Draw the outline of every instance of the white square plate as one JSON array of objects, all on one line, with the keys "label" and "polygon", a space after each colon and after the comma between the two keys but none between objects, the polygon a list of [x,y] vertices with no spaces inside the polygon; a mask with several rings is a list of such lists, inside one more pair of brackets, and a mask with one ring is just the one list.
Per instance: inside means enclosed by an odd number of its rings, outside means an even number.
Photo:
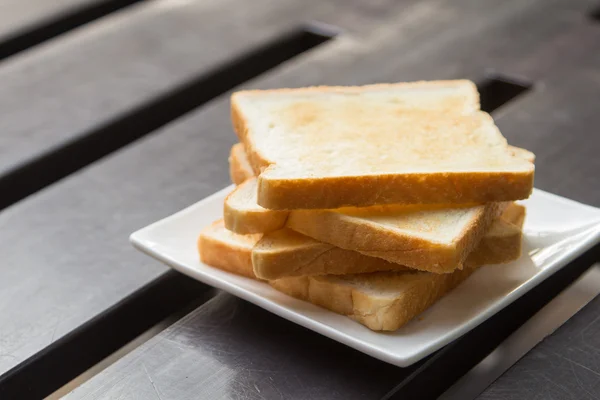
[{"label": "white square plate", "polygon": [[222,216],[223,199],[234,187],[228,187],[189,207],[132,234],[131,241],[135,247],[191,277],[244,299],[278,315],[388,363],[403,367],[413,364],[469,331],[521,296],[533,287],[600,241],[600,209],[589,206],[538,190],[524,203],[527,207],[527,216],[524,227],[524,249],[522,258],[510,264],[483,267],[462,284],[413,321],[393,333],[376,333],[350,319],[278,292],[265,283],[242,277],[205,265],[199,261],[196,244],[201,229]]}]

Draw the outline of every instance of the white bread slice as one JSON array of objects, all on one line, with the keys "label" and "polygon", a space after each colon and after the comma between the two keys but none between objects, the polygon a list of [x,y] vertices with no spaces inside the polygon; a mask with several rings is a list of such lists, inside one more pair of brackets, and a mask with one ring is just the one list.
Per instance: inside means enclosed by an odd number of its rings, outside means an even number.
[{"label": "white bread slice", "polygon": [[[331,274],[335,275],[365,273],[380,271],[400,271],[411,270],[405,266],[374,257],[370,257],[354,251],[342,249],[313,239],[288,229],[282,229],[278,231],[266,234],[257,242],[252,251],[252,262],[255,275],[260,278],[268,280],[294,276]],[[520,256],[522,235],[521,228],[525,214],[525,210],[523,206],[512,203],[507,208],[500,218],[496,219],[489,230],[483,237],[475,249],[468,256],[465,262],[466,266],[504,263],[515,260]]]},{"label": "white bread slice", "polygon": [[256,178],[253,177],[240,184],[225,198],[224,205],[224,219],[226,228],[236,233],[241,234],[266,233],[278,230],[284,227],[289,214],[289,211],[275,210],[268,210],[258,205],[256,201]]},{"label": "white bread slice", "polygon": [[[254,173],[250,166],[248,158],[242,144],[238,143],[232,147],[229,160],[232,179],[239,187],[230,194],[225,201],[224,210],[225,225],[228,229],[240,234],[261,233],[266,233],[284,228],[288,215],[283,211],[266,209],[257,204],[257,185],[256,180],[243,184],[242,183],[254,177]],[[530,162],[534,162],[534,154],[525,149],[509,146],[510,152]]]},{"label": "white bread slice", "polygon": [[307,236],[332,245],[407,266],[415,269],[437,273],[448,273],[461,268],[464,261],[503,210],[510,203],[489,203],[482,205],[463,206],[450,208],[446,205],[432,206],[375,206],[368,209],[346,208],[333,211],[328,210],[296,211],[290,213],[286,223],[288,227]]},{"label": "white bread slice", "polygon": [[357,251],[368,256],[377,257],[413,268],[438,273],[446,273],[461,267],[462,263],[490,226],[495,218],[502,213],[505,203],[488,203],[484,205],[458,206],[437,205],[433,206],[375,206],[363,208],[345,208],[334,210],[296,210],[291,212],[267,210],[256,204],[256,179],[249,179],[233,191],[226,199],[224,205],[225,227],[239,234],[272,232],[286,226],[296,231],[325,243],[344,249]]},{"label": "white bread slice", "polygon": [[534,168],[532,164],[512,155],[490,116],[477,110],[476,95],[472,82],[464,81],[441,81],[355,87],[327,87],[237,92],[232,97],[232,118],[235,130],[244,145],[254,169],[260,169],[258,204],[269,209],[319,209],[401,203],[461,203],[515,200],[528,197],[532,189]]},{"label": "white bread slice", "polygon": [[307,301],[351,318],[375,331],[395,331],[407,323],[465,280],[480,266],[487,264],[510,262],[518,258],[521,252],[522,232],[520,228],[525,216],[524,207],[514,204],[507,208],[501,219],[503,223],[495,222],[476,248],[467,259],[465,268],[448,274],[439,274],[409,271],[377,272],[365,274],[345,275],[321,275],[290,277],[268,281],[273,287],[291,296]]},{"label": "white bread slice", "polygon": [[257,278],[254,274],[251,259],[251,251],[262,235],[258,234],[252,235],[242,235],[236,234],[224,228],[223,220],[218,220],[203,229],[199,236],[197,243],[200,259],[204,263],[232,273],[252,278]]},{"label": "white bread slice", "polygon": [[[286,228],[267,235],[256,234],[246,235],[236,234],[226,229],[222,220],[218,220],[203,230],[198,238],[198,247],[201,260],[205,263],[231,272],[250,277],[256,277],[255,271],[259,270],[259,275],[265,275],[264,279],[273,279],[297,275],[359,273],[392,269],[396,271],[402,271],[411,269],[378,258],[370,257],[352,251],[340,249],[317,241]],[[476,250],[471,253],[465,264],[469,266],[474,265],[476,260],[478,264],[506,263],[520,257],[521,227],[525,213],[525,207],[512,203],[500,218],[496,220],[488,232],[482,239]],[[261,264],[258,268],[253,263],[257,258]],[[362,267],[359,262],[366,262]],[[494,243],[502,243],[501,247]]]},{"label": "white bread slice", "polygon": [[233,145],[230,152],[229,159],[230,176],[233,183],[239,185],[246,180],[255,176],[255,174],[250,164],[242,143],[238,143]]},{"label": "white bread slice", "polygon": [[[469,276],[476,267],[468,265],[465,269],[456,271],[450,274],[436,274],[421,272],[378,272],[367,274],[337,276],[333,275],[293,277],[269,281],[273,287],[289,295],[300,298],[342,314],[347,315],[374,330],[395,330],[420,313]],[[253,247],[257,242],[260,235],[238,235],[227,231],[220,220],[203,230],[198,241],[201,260],[209,265],[246,276],[253,277],[250,259]],[[516,250],[502,249],[498,256],[515,255],[520,249],[520,236],[517,242],[513,235],[512,245]],[[505,258],[504,262],[511,261]]]},{"label": "white bread slice", "polygon": [[307,276],[282,279],[268,282],[276,289],[291,296],[307,301],[332,311],[349,317],[375,331],[395,331],[432,305],[438,300],[469,277],[476,268],[471,267],[448,274],[435,274],[423,272],[376,272],[372,274]]},{"label": "white bread slice", "polygon": [[[272,163],[257,152],[249,141],[245,141],[247,134],[244,121],[240,119],[242,111],[238,107],[243,107],[249,102],[259,100],[263,103],[274,105],[283,100],[289,100],[300,99],[306,102],[313,102],[316,96],[323,96],[323,100],[338,101],[346,99],[355,100],[352,104],[360,106],[360,102],[388,98],[402,110],[413,111],[435,109],[443,113],[467,114],[480,109],[479,94],[474,83],[467,80],[448,80],[446,81],[425,81],[390,84],[379,84],[351,87],[344,87],[326,86],[290,89],[252,90],[236,92],[232,94],[231,101],[232,123],[236,133],[245,147],[250,163],[257,174],[268,167]],[[272,110],[264,110],[270,113]]]}]

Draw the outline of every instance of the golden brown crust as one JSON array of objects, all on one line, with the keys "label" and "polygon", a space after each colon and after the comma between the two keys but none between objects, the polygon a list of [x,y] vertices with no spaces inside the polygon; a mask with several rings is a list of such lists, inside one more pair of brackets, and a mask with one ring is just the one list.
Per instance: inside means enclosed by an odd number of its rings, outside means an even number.
[{"label": "golden brown crust", "polygon": [[[217,229],[224,229],[222,221],[217,221],[203,231],[198,242],[203,262],[238,274],[265,279],[277,279],[302,275],[322,275],[329,274],[338,275],[364,273],[379,271],[408,271],[408,267],[333,246],[305,237],[298,233],[286,229],[265,235],[246,235],[237,237],[244,238],[245,242],[238,243],[231,240],[224,240],[212,233]],[[467,266],[510,262],[519,257],[521,249],[521,240],[522,234],[520,228],[525,212],[524,206],[511,204],[500,218],[509,226],[508,234],[505,229],[501,235],[492,236],[487,233],[479,243],[475,250],[470,253],[465,262]],[[298,240],[299,244],[271,250],[273,243],[280,234],[285,236],[294,235],[307,240]]]},{"label": "golden brown crust", "polygon": [[[302,275],[324,275],[328,274],[337,275],[366,273],[378,271],[405,271],[413,269],[375,257],[363,255],[355,251],[338,248],[306,237],[307,244],[290,246],[283,250],[279,248],[273,249],[273,244],[278,241],[277,235],[286,234],[287,229],[264,235],[254,248],[252,258],[255,274],[264,279],[278,279]],[[513,221],[521,221],[525,213],[524,207],[512,203],[498,220],[494,222],[494,228],[508,228],[500,229],[501,233],[493,236],[486,233],[473,251],[469,253],[464,263],[467,266],[505,263],[513,261],[520,256],[522,235],[520,225],[513,225]]]},{"label": "golden brown crust", "polygon": [[[380,296],[345,283],[329,275],[290,277],[274,280],[269,282],[274,288],[292,296],[308,301],[349,317],[374,330],[393,331],[405,324],[463,281],[471,274],[476,266],[470,267],[476,263],[470,256],[465,264],[466,268],[447,274],[437,274],[422,272],[389,272],[390,276],[399,277],[398,293],[394,296]],[[202,232],[198,241],[201,260],[210,265],[245,276],[253,277],[251,257],[253,245],[257,242],[260,235],[234,235],[235,240],[224,238],[215,232],[224,228],[222,221],[217,221]],[[496,256],[506,256],[511,253],[507,249],[518,247],[520,243],[520,235],[485,237],[479,245],[485,245],[487,239],[491,245],[486,260],[478,260],[484,263],[490,263],[490,259]],[[368,283],[369,278],[379,273],[365,274],[364,282],[359,274],[354,278],[359,282]],[[511,214],[513,219],[519,219],[519,212]],[[521,214],[525,211],[520,207]],[[507,221],[508,226],[513,226]]]},{"label": "golden brown crust", "polygon": [[[253,239],[250,238],[236,246],[230,241],[224,241],[212,233],[221,228],[223,224],[222,220],[218,220],[202,231],[198,238],[197,243],[200,259],[203,263],[223,270],[247,277],[256,279],[253,269],[251,259],[251,252]],[[258,241],[258,236],[255,240]]]},{"label": "golden brown crust", "polygon": [[317,209],[332,209],[348,206],[364,207],[380,204],[453,204],[503,202],[528,198],[533,190],[534,171],[533,164],[530,172],[474,172],[462,173],[458,172],[420,173],[397,175],[372,175],[343,177],[326,177],[298,179],[278,179],[261,173],[258,182],[258,204],[266,208],[276,210]]},{"label": "golden brown crust", "polygon": [[239,206],[240,200],[236,201],[231,200],[233,197],[246,190],[246,186],[254,187],[254,178],[251,178],[239,185],[225,198],[223,211],[225,226],[230,231],[241,234],[268,233],[280,229],[284,227],[289,214],[289,212],[285,211],[266,210],[258,206],[255,208]]},{"label": "golden brown crust", "polygon": [[[229,158],[231,180],[234,184],[238,185],[242,183],[246,180],[256,176],[255,172],[253,171],[249,160],[242,143],[238,143],[232,146]],[[535,154],[525,149],[510,145],[508,147],[512,154],[528,161],[534,164],[535,158]]]},{"label": "golden brown crust", "polygon": [[302,246],[291,246],[286,249],[271,250],[270,245],[274,239],[271,237],[282,233],[301,235],[287,229],[282,231],[264,235],[254,248],[252,254],[252,260],[255,276],[267,280],[293,276],[333,274],[338,275],[392,270],[397,271],[407,271],[407,267],[381,259],[364,255],[360,253],[340,248],[314,240],[306,238],[308,243]]},{"label": "golden brown crust", "polygon": [[467,268],[448,274],[432,274],[424,273],[413,281],[409,289],[402,292],[402,294],[390,302],[385,299],[376,299],[361,291],[354,291],[353,300],[353,311],[351,318],[373,330],[380,331],[395,331],[421,313],[465,280],[474,272],[476,268]]},{"label": "golden brown crust", "polygon": [[405,277],[408,284],[394,296],[378,296],[340,281],[323,276],[285,278],[269,282],[274,288],[289,295],[312,303],[332,311],[349,317],[375,331],[395,331],[431,306],[438,300],[465,280],[473,273],[476,268],[466,268],[449,274],[413,273],[407,273]]},{"label": "golden brown crust", "polygon": [[502,203],[490,203],[482,207],[481,215],[474,219],[473,223],[463,231],[460,237],[454,244],[437,244],[425,239],[409,235],[404,235],[396,230],[368,221],[358,224],[354,223],[352,218],[336,212],[324,210],[312,211],[294,211],[287,220],[287,226],[305,235],[347,250],[357,251],[368,256],[381,258],[391,262],[407,266],[411,268],[437,273],[448,273],[461,266],[468,254],[475,246],[506,205]]},{"label": "golden brown crust", "polygon": [[[380,204],[423,204],[444,203],[461,204],[473,202],[479,203],[518,200],[529,197],[533,187],[534,167],[513,172],[505,171],[490,172],[476,171],[359,175],[355,176],[324,176],[295,178],[287,177],[281,178],[269,173],[272,162],[256,148],[249,133],[249,125],[240,106],[239,97],[244,96],[260,96],[272,93],[282,94],[324,92],[359,92],[373,88],[401,86],[405,87],[418,86],[463,85],[468,83],[473,87],[471,91],[465,91],[466,97],[460,101],[463,108],[473,111],[478,109],[478,101],[477,92],[472,83],[467,81],[438,81],[436,82],[414,82],[395,84],[382,84],[363,87],[315,87],[296,89],[279,89],[263,91],[249,91],[234,93],[231,98],[231,116],[234,129],[245,148],[253,168],[256,174],[263,173],[259,178],[258,203],[265,208],[278,210],[307,209],[331,209],[346,206],[361,207]],[[523,151],[526,159],[533,155],[529,152]],[[511,148],[517,151],[515,158],[519,158],[519,149]]]}]

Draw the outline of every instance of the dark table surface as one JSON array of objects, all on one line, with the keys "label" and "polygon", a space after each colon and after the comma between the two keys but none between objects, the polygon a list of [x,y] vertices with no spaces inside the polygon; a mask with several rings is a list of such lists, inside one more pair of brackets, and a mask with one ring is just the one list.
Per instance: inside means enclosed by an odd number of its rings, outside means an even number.
[{"label": "dark table surface", "polygon": [[[367,357],[237,299],[181,276],[130,248],[126,237],[133,231],[201,199],[228,184],[227,153],[236,139],[230,126],[228,96],[232,89],[329,84],[352,85],[403,80],[469,78],[477,82],[502,132],[510,143],[536,152],[536,187],[600,207],[600,22],[592,17],[597,1],[572,0],[442,1],[246,1],[240,0],[56,1],[27,0],[0,5],[0,251],[0,399],[17,393],[34,398],[49,394],[167,316],[189,314],[76,389],[73,398],[196,398],[200,392],[208,398],[384,398],[408,373]],[[600,396],[600,373],[594,334],[600,305],[596,299],[506,372],[482,394],[482,398],[563,398],[594,398]],[[493,83],[515,81],[529,89],[507,102]],[[598,259],[586,258],[586,268]]]}]

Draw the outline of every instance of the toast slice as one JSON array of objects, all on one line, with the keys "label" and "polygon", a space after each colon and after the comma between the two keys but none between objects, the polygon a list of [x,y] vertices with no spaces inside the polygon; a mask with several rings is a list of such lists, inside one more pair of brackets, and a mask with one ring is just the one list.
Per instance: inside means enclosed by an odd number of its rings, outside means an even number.
[{"label": "toast slice", "polygon": [[[266,234],[257,242],[252,251],[252,262],[255,275],[260,278],[270,280],[294,276],[331,274],[335,275],[365,273],[380,271],[403,271],[412,270],[405,266],[374,257],[370,257],[355,251],[342,249],[316,240],[289,229],[282,229],[278,231]],[[522,206],[512,203],[507,208],[500,218],[496,219],[488,231],[479,242],[476,248],[467,257],[465,263],[467,267],[476,265],[505,263],[517,259],[521,253],[522,225],[526,209]]]},{"label": "toast slice", "polygon": [[232,95],[232,118],[235,131],[246,149],[254,169],[262,171],[258,183],[258,204],[268,209],[328,209],[349,206],[360,207],[385,204],[404,204],[492,202],[522,199],[530,195],[533,185],[534,166],[509,152],[505,140],[488,114],[479,111],[476,90],[470,81],[437,81],[351,87],[324,87],[237,92]]},{"label": "toast slice", "polygon": [[487,203],[483,205],[462,206],[450,208],[446,205],[426,206],[374,206],[367,209],[351,208],[336,210],[314,210],[310,211],[298,210],[290,213],[285,225],[298,232],[315,239],[344,249],[357,251],[368,256],[381,258],[385,260],[419,270],[437,273],[448,273],[461,268],[464,261],[485,234],[495,220],[503,211],[509,203]]},{"label": "toast slice", "polygon": [[290,212],[278,210],[267,210],[256,204],[256,179],[249,179],[227,196],[224,205],[225,227],[237,233],[265,233],[272,232],[286,226],[302,234],[343,249],[358,251],[368,256],[382,258],[391,262],[422,270],[439,273],[448,273],[459,267],[491,225],[494,219],[501,214],[507,203],[488,203],[483,205],[457,206],[450,208],[446,205],[424,206],[376,206],[361,208],[345,208],[334,210],[297,210]]},{"label": "toast slice", "polygon": [[493,224],[476,249],[468,256],[465,268],[448,274],[436,274],[424,272],[408,271],[399,272],[395,271],[348,275],[321,275],[290,277],[268,281],[274,288],[289,295],[312,303],[332,311],[349,317],[375,331],[395,331],[424,311],[442,297],[468,278],[479,267],[486,264],[510,262],[518,258],[521,252],[522,232],[520,227],[524,220],[525,214],[524,207],[515,204],[508,207],[500,220]]},{"label": "toast slice", "polygon": [[[237,143],[232,146],[229,158],[230,176],[232,181],[235,185],[239,185],[248,179],[249,179],[258,175],[253,169],[251,165],[242,143]],[[535,161],[535,155],[528,150],[509,145],[508,147],[513,155],[520,157],[532,163]]]},{"label": "toast slice", "polygon": [[[232,147],[229,159],[231,177],[233,182],[240,187],[230,194],[225,201],[224,212],[225,224],[228,229],[241,234],[266,233],[284,228],[288,215],[285,211],[265,209],[257,204],[257,181],[243,183],[255,176],[242,144],[238,143]],[[528,161],[534,163],[535,155],[527,150],[509,145],[509,150],[514,154]]]},{"label": "toast slice", "polygon": [[395,331],[424,311],[470,276],[478,267],[471,267],[448,274],[435,274],[423,272],[376,272],[372,274],[308,276],[282,279],[268,282],[276,289],[284,293],[349,317],[375,331]]},{"label": "toast slice", "polygon": [[239,143],[232,146],[229,157],[229,168],[231,181],[236,185],[240,185],[242,183],[246,180],[255,176],[255,174],[249,162],[248,158],[244,149],[243,144]]},{"label": "toast slice", "polygon": [[256,183],[256,178],[252,177],[240,184],[225,198],[223,214],[226,228],[238,234],[248,234],[272,232],[283,228],[289,215],[289,211],[277,210],[268,210],[258,205],[256,201],[257,188]]},{"label": "toast slice", "polygon": [[225,228],[222,220],[218,220],[202,230],[198,238],[197,244],[201,262],[229,272],[252,278],[256,278],[253,270],[251,258],[251,250],[261,237],[261,234],[247,235],[242,235],[231,232]]},{"label": "toast slice", "polygon": [[[303,275],[336,274],[353,274],[384,270],[407,271],[409,268],[377,258],[369,257],[353,251],[341,249],[315,240],[288,229],[284,229],[265,235],[258,234],[242,235],[231,232],[225,228],[223,220],[219,220],[204,229],[199,236],[198,245],[201,261],[207,264],[241,275],[266,279],[278,279],[284,277]],[[469,256],[465,264],[469,266],[482,264],[505,263],[516,259],[520,256],[521,242],[521,226],[525,213],[524,207],[513,203],[507,209],[495,222],[476,248]]]},{"label": "toast slice", "polygon": [[[467,278],[478,267],[467,262],[467,268],[448,274],[436,274],[412,271],[378,272],[368,274],[311,276],[291,277],[275,280],[269,282],[273,287],[287,294],[313,303],[341,314],[346,315],[374,330],[396,330],[428,307]],[[262,235],[238,235],[226,230],[222,221],[217,221],[203,231],[199,237],[198,244],[201,260],[205,263],[235,273],[254,278],[251,260],[252,249]],[[504,257],[503,262],[507,262],[517,258],[520,251],[520,235],[506,244],[513,247],[512,253],[507,247],[491,259],[497,259]],[[494,251],[499,246],[491,246],[489,251]],[[487,234],[482,243],[486,241]]]}]

